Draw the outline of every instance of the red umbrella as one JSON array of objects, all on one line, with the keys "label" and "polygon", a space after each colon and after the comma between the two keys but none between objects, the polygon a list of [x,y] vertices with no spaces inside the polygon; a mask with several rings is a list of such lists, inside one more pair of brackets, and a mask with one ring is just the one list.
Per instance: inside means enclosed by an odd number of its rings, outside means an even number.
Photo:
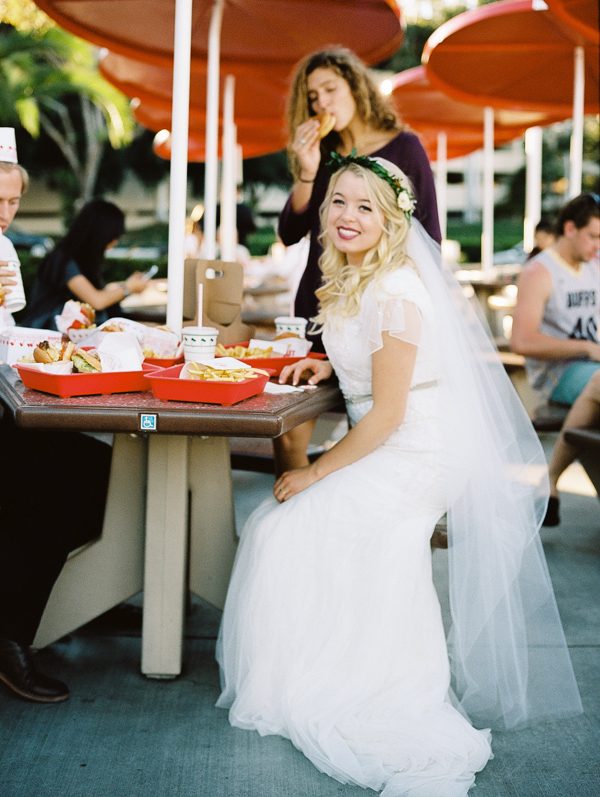
[{"label": "red umbrella", "polygon": [[[432,84],[455,99],[495,108],[538,111],[568,115],[572,112],[574,128],[572,138],[569,193],[573,195],[581,191],[583,124],[583,111],[594,112],[600,107],[598,96],[598,48],[574,29],[566,25],[547,10],[537,10],[535,0],[503,0],[461,14],[451,19],[435,31],[426,43],[422,58]],[[485,259],[491,262],[491,231],[494,199],[489,195],[484,205],[484,229],[487,225]]]},{"label": "red umbrella", "polygon": [[597,45],[600,44],[599,13],[599,8],[597,0],[546,0],[549,7],[552,12],[573,28],[577,30],[584,36]]},{"label": "red umbrella", "polygon": [[[285,108],[285,100],[289,87],[289,68],[271,64],[230,63],[223,60],[221,73],[235,76],[236,88],[236,120],[242,118],[269,119],[282,129]],[[104,77],[129,97],[137,97],[144,102],[172,106],[173,65],[166,67],[148,63],[111,52],[105,52],[100,59],[99,68]],[[192,77],[190,85],[190,108],[204,112],[206,107],[206,61],[192,62]]]},{"label": "red umbrella", "polygon": [[[263,61],[294,63],[307,53],[335,41],[351,48],[370,64],[380,61],[397,51],[402,41],[399,4],[392,0],[362,0],[350,3],[346,0],[225,0],[221,44],[221,56],[230,61],[251,62],[259,58]],[[174,21],[175,0],[53,0],[36,0],[37,4],[62,27],[88,40],[129,57],[164,66],[171,66],[173,57]],[[195,0],[192,12],[192,60],[202,60],[207,58],[208,34],[213,2]]]},{"label": "red umbrella", "polygon": [[[238,143],[242,146],[244,158],[256,157],[277,151],[285,146],[286,139],[281,129],[281,120],[257,120],[237,118],[236,123]],[[154,132],[171,129],[171,106],[139,101],[133,104],[133,113],[138,122]],[[188,159],[194,162],[205,161],[205,112],[198,109],[190,109]],[[155,152],[162,157],[170,157],[170,135],[168,144],[163,144],[159,150],[155,147]]]},{"label": "red umbrella", "polygon": [[[253,157],[282,149],[286,142],[283,120],[285,100],[288,85],[287,74],[271,65],[236,64],[230,69],[226,63],[223,71],[234,75],[236,83],[236,122],[237,138],[243,149],[243,157]],[[172,69],[142,62],[107,51],[101,58],[99,68],[104,77],[127,95],[138,100],[134,107],[134,115],[141,124],[156,132],[163,129],[171,130]],[[190,87],[189,126],[195,137],[194,145],[188,148],[188,152],[193,154],[193,161],[205,160],[204,147],[206,116],[206,70],[203,64],[197,64]],[[166,151],[164,144],[160,149],[160,155]]]},{"label": "red umbrella", "polygon": [[[425,142],[431,143],[432,137],[436,137],[438,132],[446,132],[448,141],[448,157],[452,158],[483,147],[483,131],[484,111],[482,106],[456,100],[430,83],[425,67],[421,66],[400,72],[391,78],[393,99],[402,118],[423,137]],[[520,136],[531,126],[546,125],[563,119],[565,114],[536,111],[518,111],[501,109],[495,112],[494,129],[496,144],[504,143]]]},{"label": "red umbrella", "polygon": [[[446,159],[461,156],[484,147],[484,107],[455,100],[429,83],[425,68],[421,66],[401,72],[391,79],[394,99],[403,119],[419,132],[431,159],[437,161],[437,188],[440,219],[444,231],[446,212]],[[500,145],[520,136],[530,127],[559,121],[564,116],[542,112],[501,110],[496,112],[494,120],[494,144]]]},{"label": "red umbrella", "polygon": [[549,11],[535,9],[533,0],[502,0],[458,15],[440,26],[428,39],[423,52],[423,61],[431,84],[457,100],[500,108],[539,111],[569,115],[572,110],[573,86],[573,54],[575,46],[581,46],[585,53],[585,110],[590,114],[600,109],[599,89],[598,48],[574,29],[564,25]]}]

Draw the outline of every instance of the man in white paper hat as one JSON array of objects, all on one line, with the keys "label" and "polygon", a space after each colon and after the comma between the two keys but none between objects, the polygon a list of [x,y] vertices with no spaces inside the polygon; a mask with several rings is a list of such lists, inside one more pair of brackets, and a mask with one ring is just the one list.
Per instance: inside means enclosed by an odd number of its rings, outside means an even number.
[{"label": "man in white paper hat", "polygon": [[[11,413],[0,404],[0,447],[3,472],[0,488],[0,680],[14,695],[37,703],[57,703],[69,698],[69,688],[62,682],[38,671],[30,648],[52,589],[70,551],[101,535],[110,469],[111,448],[96,440],[75,432],[49,432],[22,429],[16,426]],[[0,228],[4,234],[18,211],[20,199],[28,184],[27,172],[17,163],[14,128],[0,128]],[[67,515],[71,510],[60,500],[38,501],[35,491],[48,482],[49,472],[67,473],[70,495],[86,495],[86,520],[82,523]],[[0,286],[9,291],[14,282],[13,272],[4,268],[0,256]],[[90,469],[77,467],[80,462],[89,463]],[[8,259],[17,259],[13,247]],[[2,234],[3,244],[13,245]]]},{"label": "man in white paper hat", "polygon": [[28,175],[24,168],[18,164],[14,128],[0,127],[0,327],[14,324],[12,317],[6,309],[2,307],[4,297],[9,294],[17,284],[13,270],[7,267],[9,261],[18,262],[19,258],[11,241],[3,235],[12,222],[19,208],[21,198],[27,189],[29,180]]}]

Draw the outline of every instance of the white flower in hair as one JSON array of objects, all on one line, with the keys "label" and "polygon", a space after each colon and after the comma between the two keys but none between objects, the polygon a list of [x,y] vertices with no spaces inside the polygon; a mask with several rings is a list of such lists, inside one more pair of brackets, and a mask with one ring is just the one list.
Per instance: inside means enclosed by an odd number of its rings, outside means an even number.
[{"label": "white flower in hair", "polygon": [[405,188],[398,193],[397,200],[398,208],[406,213],[411,213],[414,209],[415,202],[413,198],[409,192]]}]

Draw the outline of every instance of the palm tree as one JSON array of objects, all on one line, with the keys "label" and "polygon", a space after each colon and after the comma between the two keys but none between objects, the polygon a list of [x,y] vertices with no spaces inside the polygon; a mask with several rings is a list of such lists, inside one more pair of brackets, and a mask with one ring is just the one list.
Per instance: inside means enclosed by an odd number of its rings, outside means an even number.
[{"label": "palm tree", "polygon": [[101,160],[107,143],[115,149],[131,142],[134,124],[127,99],[99,75],[96,66],[96,48],[53,25],[39,31],[23,31],[4,24],[0,28],[0,123],[4,125],[21,125],[32,137],[37,138],[42,130],[55,142],[75,179],[78,200],[83,203],[93,196]]}]

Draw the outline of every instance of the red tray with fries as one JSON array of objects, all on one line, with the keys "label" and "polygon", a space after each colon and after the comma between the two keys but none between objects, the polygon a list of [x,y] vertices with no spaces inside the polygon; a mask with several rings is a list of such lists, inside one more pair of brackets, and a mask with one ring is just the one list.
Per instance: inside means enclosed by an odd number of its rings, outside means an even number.
[{"label": "red tray with fries", "polygon": [[149,390],[149,384],[145,377],[149,373],[159,370],[153,366],[144,365],[141,371],[106,372],[88,373],[54,374],[30,367],[26,364],[17,363],[15,366],[24,385],[29,388],[54,395],[63,398],[101,394],[102,395],[129,392],[141,392]]},{"label": "red tray with fries", "polygon": [[214,381],[179,378],[179,374],[184,366],[180,364],[169,368],[156,370],[146,375],[146,379],[151,385],[153,395],[158,399],[205,403],[211,403],[226,406],[234,404],[263,392],[267,382],[274,372],[259,374],[255,377],[236,382]]},{"label": "red tray with fries", "polygon": [[[305,358],[304,356],[293,356],[279,355],[276,353],[269,357],[236,357],[239,361],[247,364],[253,367],[262,369],[264,368],[273,370],[273,375],[278,376],[286,365],[291,365]],[[318,352],[310,352],[305,356],[316,359],[326,359],[326,354]],[[239,346],[248,347],[249,340],[238,343],[228,345],[224,348],[229,349]],[[236,356],[231,354],[225,355],[217,355],[215,356]]]}]

